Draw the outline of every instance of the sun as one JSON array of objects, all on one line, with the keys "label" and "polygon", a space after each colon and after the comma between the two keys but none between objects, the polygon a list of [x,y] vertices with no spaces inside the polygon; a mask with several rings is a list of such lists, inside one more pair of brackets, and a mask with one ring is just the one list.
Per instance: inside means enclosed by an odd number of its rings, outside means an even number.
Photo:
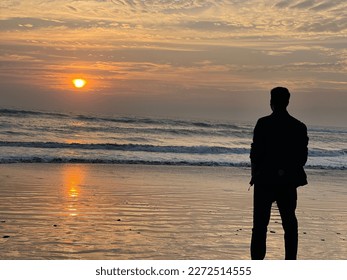
[{"label": "sun", "polygon": [[77,88],[82,88],[86,85],[87,81],[83,79],[79,78],[75,79],[72,80],[73,85]]}]

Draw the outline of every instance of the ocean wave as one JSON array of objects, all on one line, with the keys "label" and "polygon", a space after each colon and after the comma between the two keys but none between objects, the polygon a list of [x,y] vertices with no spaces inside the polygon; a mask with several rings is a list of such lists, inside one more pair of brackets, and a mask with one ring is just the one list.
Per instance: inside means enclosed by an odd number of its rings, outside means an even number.
[{"label": "ocean wave", "polygon": [[[125,117],[103,117],[95,116],[77,115],[76,119],[84,121],[100,123],[104,124],[108,122],[113,123],[135,125],[137,129],[145,124],[144,129],[152,129],[152,131],[167,132],[172,133],[195,134],[206,133],[206,131],[212,132],[209,129],[218,129],[223,130],[230,134],[230,131],[233,130],[237,131],[241,129],[245,130],[245,127],[240,125],[223,123],[205,122],[200,122],[185,120],[161,119],[149,118],[131,117],[133,118]],[[249,130],[251,132],[250,128],[246,127],[247,131]]]},{"label": "ocean wave", "polygon": [[[106,143],[72,143],[50,142],[30,142],[8,141],[0,141],[0,147],[19,147],[30,148],[53,149],[71,149],[94,150],[130,151],[136,151],[158,153],[170,153],[193,154],[249,154],[250,150],[249,148],[233,148],[218,146],[162,146],[146,144],[134,144],[130,143],[128,144]],[[338,157],[347,155],[347,149],[336,150],[310,149],[309,152],[309,157]]]},{"label": "ocean wave", "polygon": [[[7,109],[0,109],[0,163],[24,162],[103,163],[178,165],[231,166],[249,166],[249,155],[252,138],[253,125],[240,122],[232,123],[224,121],[164,119],[145,117],[130,117],[95,115],[84,115],[73,113],[62,113]],[[340,169],[347,165],[347,152],[344,135],[340,133],[344,129],[324,128],[315,127],[309,131],[310,140],[308,166],[312,168],[323,169]]]},{"label": "ocean wave", "polygon": [[44,116],[61,117],[69,117],[67,114],[50,112],[35,111],[25,110],[7,109],[0,109],[0,115],[11,116],[23,116],[27,115],[36,116]]},{"label": "ocean wave", "polygon": [[37,111],[24,110],[10,109],[0,109],[0,115],[16,117],[16,116],[21,117],[28,115],[29,116],[38,116],[57,117],[61,117],[90,122],[103,123],[109,122],[112,123],[131,124],[138,125],[142,124],[151,125],[156,125],[174,128],[177,127],[186,127],[191,129],[192,127],[201,128],[210,128],[229,129],[227,130],[233,129],[235,130],[240,129],[244,129],[245,125],[232,124],[206,121],[198,121],[166,119],[152,118],[130,117],[118,117],[106,116],[90,115],[62,113],[51,112]]},{"label": "ocean wave", "polygon": [[[110,133],[139,134],[164,135],[187,136],[205,136],[210,137],[215,136],[244,138],[247,132],[241,131],[234,131],[223,129],[206,130],[202,128],[197,128],[193,129],[188,127],[176,127],[168,126],[170,127],[159,126],[147,127],[143,127],[140,125],[136,127],[109,126],[97,126],[99,127],[91,126],[82,126],[78,127],[74,126],[66,126],[62,131],[60,128],[60,133],[69,133],[78,131],[85,132],[103,132]],[[59,129],[53,128],[51,128],[52,131],[56,131]]]},{"label": "ocean wave", "polygon": [[[198,161],[179,160],[175,161],[155,160],[124,159],[119,160],[117,159],[109,159],[89,158],[67,157],[40,157],[35,156],[31,157],[16,157],[0,158],[0,164],[28,163],[44,163],[67,164],[69,163],[74,164],[122,164],[145,165],[156,165],[179,166],[195,166],[218,167],[237,167],[250,168],[251,166],[249,162],[232,162],[210,161]],[[346,170],[347,166],[319,165],[312,164],[305,166],[305,169],[324,170]]]},{"label": "ocean wave", "polygon": [[112,159],[84,158],[55,157],[54,157],[33,157],[20,157],[0,158],[0,164],[19,163],[77,163],[100,164],[131,164],[154,165],[161,165],[194,166],[235,166],[250,167],[250,163],[235,163],[225,162],[203,161],[187,161],[183,160],[173,161],[151,160],[153,161],[146,160],[120,159],[122,160]]},{"label": "ocean wave", "polygon": [[343,156],[347,155],[347,150],[345,149],[338,150],[334,150],[316,149],[312,149],[310,150],[309,151],[309,157],[336,157]]},{"label": "ocean wave", "polygon": [[151,124],[155,125],[175,127],[178,126],[185,127],[214,128],[235,129],[239,129],[241,126],[235,124],[217,123],[205,121],[196,122],[198,121],[166,119],[149,118],[131,117],[103,117],[97,116],[77,115],[76,118],[80,120],[92,121],[99,122],[113,122],[117,123],[140,124]]},{"label": "ocean wave", "polygon": [[331,133],[338,134],[347,134],[347,128],[337,127],[323,128],[325,127],[309,127],[308,130],[309,134],[310,132],[321,134]]},{"label": "ocean wave", "polygon": [[130,151],[136,151],[158,153],[169,153],[192,154],[248,154],[250,149],[242,148],[232,148],[213,146],[159,146],[143,144],[124,144],[102,143],[93,144],[71,143],[47,142],[20,142],[4,141],[0,141],[0,147],[19,147],[30,148],[53,149],[73,149],[96,150]]}]

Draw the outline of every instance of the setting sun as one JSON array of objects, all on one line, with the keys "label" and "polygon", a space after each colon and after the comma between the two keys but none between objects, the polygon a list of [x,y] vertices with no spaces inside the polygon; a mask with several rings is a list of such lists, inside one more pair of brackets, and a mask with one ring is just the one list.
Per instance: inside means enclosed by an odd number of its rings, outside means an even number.
[{"label": "setting sun", "polygon": [[78,78],[79,79],[75,79],[72,81],[74,86],[77,88],[83,88],[86,84],[87,83],[86,80]]}]

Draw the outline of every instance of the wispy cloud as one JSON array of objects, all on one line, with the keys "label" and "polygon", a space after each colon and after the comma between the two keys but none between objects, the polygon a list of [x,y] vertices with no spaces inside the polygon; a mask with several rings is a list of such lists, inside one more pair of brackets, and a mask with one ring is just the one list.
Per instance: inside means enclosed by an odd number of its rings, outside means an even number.
[{"label": "wispy cloud", "polygon": [[315,81],[320,84],[322,80],[319,72],[329,73],[329,86],[333,87],[341,81],[341,75],[346,69],[346,55],[344,42],[347,36],[347,2],[343,0],[295,0],[265,1],[257,0],[243,1],[239,0],[203,1],[154,0],[150,1],[134,0],[96,0],[74,1],[68,0],[34,1],[9,1],[1,1],[0,31],[1,37],[0,75],[8,81],[12,75],[14,81],[19,74],[26,82],[35,81],[40,77],[37,84],[43,87],[54,84],[61,86],[63,82],[54,77],[60,76],[65,78],[71,74],[84,72],[92,77],[110,91],[121,84],[123,90],[143,90],[143,86],[130,81],[150,81],[158,84],[157,91],[174,84],[186,88],[190,87],[201,88],[206,87],[232,91],[249,87],[254,89],[267,82],[290,80],[299,80],[298,84]]}]

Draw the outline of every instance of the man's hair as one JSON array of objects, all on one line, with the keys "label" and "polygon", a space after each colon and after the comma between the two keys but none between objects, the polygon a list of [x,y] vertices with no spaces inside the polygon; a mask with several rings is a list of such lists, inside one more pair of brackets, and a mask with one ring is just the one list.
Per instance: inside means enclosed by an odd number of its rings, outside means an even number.
[{"label": "man's hair", "polygon": [[276,87],[271,90],[271,104],[277,107],[281,108],[285,108],[288,106],[290,97],[290,93],[288,89],[284,87]]}]

